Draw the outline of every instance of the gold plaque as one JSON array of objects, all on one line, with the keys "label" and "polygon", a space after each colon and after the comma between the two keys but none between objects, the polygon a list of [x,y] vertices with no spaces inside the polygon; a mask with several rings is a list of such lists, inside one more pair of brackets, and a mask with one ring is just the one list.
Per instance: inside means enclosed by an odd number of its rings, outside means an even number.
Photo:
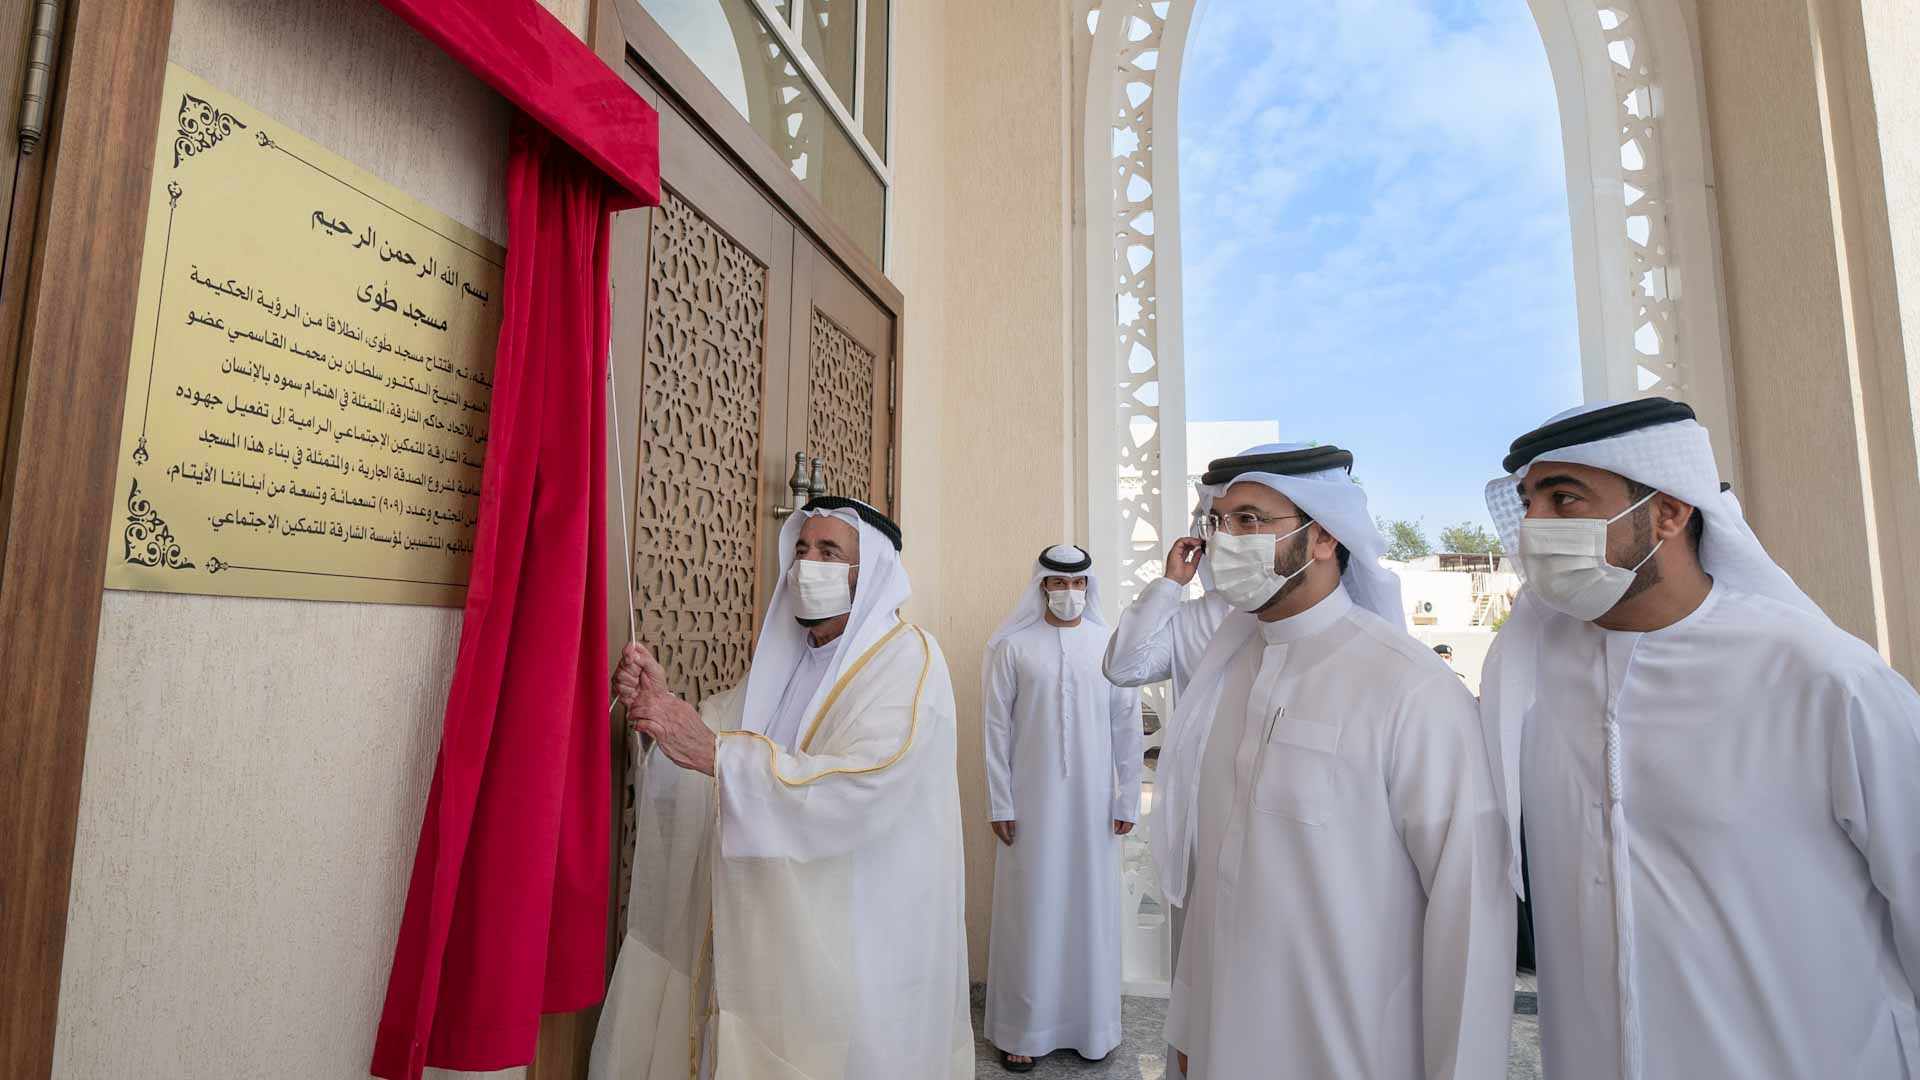
[{"label": "gold plaque", "polygon": [[106,585],[111,588],[249,596],[447,605],[463,604],[478,514],[504,268],[504,250],[174,65],[169,65],[157,149],[123,427]]}]

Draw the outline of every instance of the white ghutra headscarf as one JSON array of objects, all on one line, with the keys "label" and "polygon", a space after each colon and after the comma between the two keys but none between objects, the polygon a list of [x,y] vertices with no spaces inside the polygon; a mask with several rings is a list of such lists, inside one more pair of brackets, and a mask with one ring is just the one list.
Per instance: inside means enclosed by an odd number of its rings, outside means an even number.
[{"label": "white ghutra headscarf", "polygon": [[[1086,603],[1081,617],[1083,624],[1110,633],[1108,625],[1101,612],[1098,578],[1092,571],[1092,557],[1083,549],[1073,544],[1059,544],[1046,549],[1036,558],[1033,574],[1019,601],[988,640],[982,664],[982,700],[992,700],[991,685],[995,654],[1003,642],[1030,627],[1043,622],[1048,609],[1048,600],[1040,584],[1048,577],[1087,577]],[[1060,742],[1063,776],[1070,776],[1072,757],[1067,752],[1068,725],[1059,724],[1056,733]]]},{"label": "white ghutra headscarf", "polygon": [[[1228,676],[1231,659],[1258,628],[1257,616],[1235,610],[1224,618],[1191,680],[1176,702],[1156,773],[1160,791],[1148,823],[1149,837],[1164,892],[1171,902],[1184,905],[1198,818],[1197,802],[1204,751]],[[1353,601],[1401,629],[1406,625],[1398,576],[1379,565],[1386,546],[1369,511],[1365,492],[1343,465],[1297,475],[1248,471],[1214,484],[1197,484],[1200,497],[1194,524],[1212,512],[1212,506],[1233,484],[1252,481],[1280,492],[1348,549],[1350,559],[1341,581]],[[1268,444],[1249,448],[1239,458],[1297,453],[1316,449],[1308,444]],[[1211,588],[1211,575],[1205,563],[1201,567],[1202,582]],[[1208,471],[1233,461],[1226,458]]]},{"label": "white ghutra headscarf", "polygon": [[[1369,511],[1366,490],[1341,466],[1299,475],[1247,471],[1219,484],[1195,484],[1200,498],[1194,514],[1196,536],[1200,520],[1211,514],[1213,505],[1234,483],[1255,482],[1284,495],[1348,549],[1351,559],[1341,581],[1354,601],[1397,626],[1406,625],[1399,577],[1379,564],[1387,545]],[[1237,458],[1300,452],[1316,449],[1311,443],[1264,444],[1244,450]],[[1206,562],[1201,563],[1202,584],[1211,589],[1211,570]]]},{"label": "white ghutra headscarf", "polygon": [[[1486,486],[1486,502],[1506,551],[1518,552],[1518,530],[1526,511],[1519,497],[1519,484],[1535,462],[1550,461],[1576,464],[1609,471],[1665,493],[1696,508],[1706,523],[1700,551],[1701,564],[1717,581],[1821,615],[1820,610],[1767,553],[1745,519],[1738,499],[1721,481],[1707,429],[1690,417],[1691,410],[1674,402],[1676,419],[1589,441],[1544,450]],[[1610,402],[1570,409],[1549,419],[1541,430],[1632,403]],[[1516,451],[1523,451],[1525,438],[1516,443]]]},{"label": "white ghutra headscarf", "polygon": [[1046,577],[1087,577],[1086,605],[1082,618],[1086,623],[1103,627],[1108,625],[1102,613],[1098,577],[1092,570],[1092,557],[1083,549],[1071,544],[1061,544],[1047,548],[1035,561],[1033,573],[1026,588],[1012,610],[988,639],[986,653],[989,658],[1002,641],[1043,620],[1047,609],[1047,599],[1040,586]]},{"label": "white ghutra headscarf", "polygon": [[815,500],[786,520],[779,535],[780,570],[747,676],[741,729],[764,734],[775,715],[787,686],[811,646],[807,629],[796,622],[788,575],[795,560],[794,549],[804,520],[827,515],[855,527],[859,537],[859,569],[849,620],[833,664],[802,715],[813,716],[847,669],[900,622],[898,612],[910,596],[910,582],[899,555],[897,527],[876,509],[852,499],[830,498]]},{"label": "white ghutra headscarf", "polygon": [[[1656,398],[1584,406],[1561,413],[1516,441],[1503,465],[1509,471],[1486,487],[1486,502],[1507,551],[1518,551],[1519,525],[1525,515],[1518,484],[1536,464],[1556,462],[1601,468],[1690,504],[1705,522],[1698,555],[1703,569],[1721,586],[1765,596],[1826,619],[1818,607],[1768,555],[1746,521],[1736,496],[1721,482],[1708,434],[1685,405]],[[1525,722],[1535,703],[1543,637],[1554,621],[1573,618],[1536,601],[1524,587],[1490,652],[1482,688],[1482,723],[1496,789],[1509,829],[1509,881],[1516,894],[1525,896],[1520,843],[1522,810],[1519,762]],[[1629,846],[1621,730],[1616,717],[1607,716],[1604,732],[1610,866],[1619,967],[1618,990],[1629,1076],[1637,1076],[1641,1059]]]},{"label": "white ghutra headscarf", "polygon": [[[1508,473],[1487,483],[1485,501],[1507,551],[1518,551],[1519,524],[1525,514],[1518,486],[1534,465],[1557,461],[1604,470],[1659,490],[1694,507],[1704,520],[1699,562],[1718,584],[1769,597],[1826,619],[1818,607],[1769,556],[1746,521],[1736,496],[1722,484],[1707,430],[1692,418],[1691,410],[1677,403],[1608,402],[1566,410],[1515,442]],[[1511,838],[1510,881],[1517,894],[1524,891],[1521,874],[1518,755],[1524,721],[1535,700],[1540,640],[1552,620],[1571,618],[1537,601],[1523,588],[1497,639],[1488,663],[1494,677],[1483,682],[1482,718]],[[1591,422],[1610,409],[1617,414],[1637,409],[1655,421],[1607,435],[1607,425],[1596,425],[1600,436],[1585,442],[1565,442],[1529,455],[1526,444],[1559,426],[1572,432],[1577,418]]]}]

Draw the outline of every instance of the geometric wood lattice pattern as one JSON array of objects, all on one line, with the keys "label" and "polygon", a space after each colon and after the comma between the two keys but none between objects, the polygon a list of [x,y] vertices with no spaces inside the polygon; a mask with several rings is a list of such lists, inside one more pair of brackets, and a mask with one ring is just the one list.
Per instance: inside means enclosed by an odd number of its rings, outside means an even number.
[{"label": "geometric wood lattice pattern", "polygon": [[651,234],[643,365],[643,393],[635,516],[635,583],[641,639],[656,650],[672,690],[694,702],[734,685],[746,673],[752,640],[759,517],[766,268],[670,192],[664,196]]},{"label": "geometric wood lattice pattern", "polygon": [[[638,635],[658,656],[672,690],[693,703],[737,684],[747,671],[752,640],[759,515],[761,414],[765,364],[766,268],[670,191],[663,191],[651,231],[643,351],[643,386],[634,513],[634,582]],[[625,784],[620,867],[616,878],[619,925],[625,927],[635,843],[634,789]]]},{"label": "geometric wood lattice pattern", "polygon": [[873,446],[876,423],[874,413],[874,355],[816,309],[811,319],[807,437],[808,454],[827,463],[826,482],[830,494],[856,498],[886,510],[885,494],[872,491]]}]

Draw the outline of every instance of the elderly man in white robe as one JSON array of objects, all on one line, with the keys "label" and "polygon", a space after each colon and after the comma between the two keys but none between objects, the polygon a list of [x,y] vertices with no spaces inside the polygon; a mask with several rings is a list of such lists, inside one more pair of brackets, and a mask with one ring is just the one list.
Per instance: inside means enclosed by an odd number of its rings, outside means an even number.
[{"label": "elderly man in white robe", "polygon": [[1508,551],[1515,551],[1526,583],[1483,673],[1483,715],[1515,841],[1524,823],[1538,959],[1543,1066],[1555,1080],[1814,1078],[1902,1080],[1920,1075],[1920,697],[1869,647],[1836,627],[1767,555],[1719,478],[1707,432],[1683,403],[1651,399],[1574,410],[1517,439],[1486,496]]},{"label": "elderly man in white robe", "polygon": [[947,667],[933,637],[897,616],[909,593],[897,525],[863,502],[831,497],[810,501],[781,531],[782,567],[745,684],[691,706],[666,689],[662,670],[643,646],[630,646],[615,679],[633,728],[652,748],[638,759],[635,855],[627,932],[597,1030],[589,1074],[595,1080],[855,1080],[906,1075],[956,1080],[973,1075],[972,1031],[968,1013],[954,702]]},{"label": "elderly man in white robe", "polygon": [[[1405,632],[1398,579],[1379,565],[1384,546],[1351,473],[1352,454],[1334,447],[1264,446],[1212,463],[1201,479],[1202,536],[1175,543],[1165,572],[1120,619],[1105,665],[1110,679],[1125,685],[1184,679],[1158,767],[1158,796],[1148,826],[1165,893],[1185,911],[1166,1033],[1193,1080],[1288,1076],[1359,1080],[1472,1079],[1504,1075],[1513,992],[1514,900],[1504,881],[1508,847],[1472,697],[1445,663]],[[1198,570],[1211,579],[1206,597],[1183,602],[1180,593]]]},{"label": "elderly man in white robe", "polygon": [[1121,841],[1137,822],[1143,737],[1139,692],[1112,686],[1101,671],[1108,634],[1090,554],[1065,543],[1042,552],[1018,604],[987,643],[983,680],[984,743],[992,829],[1001,842],[996,861],[985,1015],[986,1034],[1011,1072],[1032,1071],[1035,1060],[1063,1047],[1090,1061],[1105,1058],[1121,1043]]}]

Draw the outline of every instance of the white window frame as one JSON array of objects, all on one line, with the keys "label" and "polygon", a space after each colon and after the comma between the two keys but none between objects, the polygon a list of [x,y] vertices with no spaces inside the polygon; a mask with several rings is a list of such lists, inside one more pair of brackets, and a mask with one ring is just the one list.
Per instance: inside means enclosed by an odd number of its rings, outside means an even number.
[{"label": "white window frame", "polygon": [[[855,23],[854,90],[851,106],[843,102],[803,44],[802,19],[813,0],[789,0],[787,16],[780,15],[772,0],[752,0],[757,13],[781,46],[809,89],[825,106],[843,133],[849,138],[883,185],[884,199],[882,272],[893,262],[894,175],[887,158],[872,145],[865,133],[868,16],[870,0],[855,0],[852,10]],[[883,58],[890,79],[884,99],[889,145],[893,140],[893,11],[889,7]]]}]

